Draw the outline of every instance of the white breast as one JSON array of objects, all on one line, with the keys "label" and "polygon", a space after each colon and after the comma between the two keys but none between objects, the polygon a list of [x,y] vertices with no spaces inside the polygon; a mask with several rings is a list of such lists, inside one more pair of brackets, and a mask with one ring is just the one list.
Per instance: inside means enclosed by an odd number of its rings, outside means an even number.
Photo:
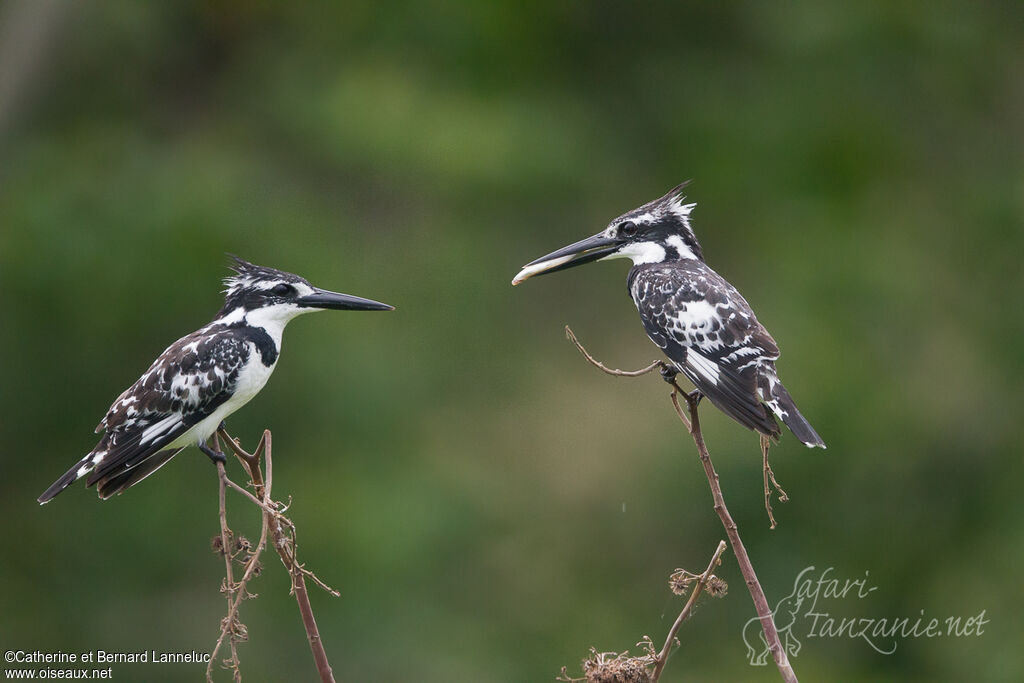
[{"label": "white breast", "polygon": [[175,441],[171,446],[176,447],[196,444],[204,442],[214,433],[221,422],[255,397],[266,384],[276,366],[276,362],[270,366],[264,365],[255,344],[249,342],[249,360],[239,371],[234,393],[209,416],[201,421]]}]

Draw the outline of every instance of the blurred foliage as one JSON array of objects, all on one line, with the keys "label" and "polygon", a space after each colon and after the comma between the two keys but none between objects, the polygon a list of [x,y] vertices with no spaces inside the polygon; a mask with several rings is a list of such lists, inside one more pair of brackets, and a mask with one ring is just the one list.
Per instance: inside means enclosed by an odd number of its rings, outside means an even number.
[{"label": "blurred foliage", "polygon": [[[58,2],[29,78],[11,95],[0,123],[0,325],[4,548],[0,565],[0,643],[21,649],[210,650],[225,606],[218,592],[223,566],[207,547],[217,528],[215,476],[205,457],[191,450],[128,495],[102,504],[80,484],[43,509],[34,498],[95,442],[91,430],[110,402],[168,344],[217,312],[226,252],[306,275],[316,284],[396,304],[392,315],[326,314],[299,320],[289,328],[281,365],[267,389],[228,425],[251,446],[264,426],[275,430],[276,493],[293,495],[302,556],[342,597],[312,596],[338,678],[353,681],[544,681],[580,661],[589,648],[624,650],[645,634],[662,638],[682,603],[665,586],[672,568],[701,566],[723,535],[691,443],[678,424],[659,379],[616,380],[590,369],[562,337],[567,322],[597,356],[615,367],[640,367],[656,356],[624,291],[625,263],[598,264],[509,287],[519,264],[604,228],[608,220],[691,176],[696,226],[710,264],[741,289],[782,346],[781,375],[830,448],[810,453],[787,435],[774,451],[775,470],[793,500],[775,509],[781,528],[767,531],[756,437],[705,406],[705,431],[732,509],[772,603],[809,564],[879,586],[867,600],[831,604],[833,613],[875,617],[972,615],[985,608],[990,622],[982,638],[907,639],[888,657],[852,639],[806,639],[794,667],[806,681],[1020,681],[1024,509],[1020,504],[1024,217],[1024,5],[1017,3],[417,2],[377,3],[137,2]],[[686,623],[665,680],[777,680],[776,672],[747,665],[740,630],[754,611],[728,553],[721,571],[734,590]],[[271,558],[242,614],[253,641],[240,647],[246,680],[307,680],[314,672],[284,570]],[[198,678],[188,666],[120,666],[116,675],[154,681]],[[256,519],[237,498],[228,510],[237,529]],[[32,3],[7,1],[1,20]],[[20,66],[0,61],[0,81]]]}]

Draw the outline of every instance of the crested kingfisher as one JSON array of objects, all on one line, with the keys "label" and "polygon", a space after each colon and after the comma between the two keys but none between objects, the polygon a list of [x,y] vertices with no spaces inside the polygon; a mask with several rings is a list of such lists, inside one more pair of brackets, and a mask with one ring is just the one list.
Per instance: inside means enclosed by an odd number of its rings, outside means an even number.
[{"label": "crested kingfisher", "polygon": [[825,448],[825,443],[799,411],[777,374],[775,363],[780,354],[777,344],[736,289],[705,263],[703,252],[691,226],[690,216],[696,204],[687,204],[682,193],[689,180],[669,191],[666,195],[614,219],[604,231],[539,258],[526,265],[512,281],[513,286],[533,276],[553,272],[599,260],[630,258],[633,263],[626,283],[648,336],[667,355],[675,369],[684,374],[715,406],[741,424],[777,441],[781,431],[773,416],[778,416],[805,446]]},{"label": "crested kingfisher", "polygon": [[102,500],[118,494],[149,476],[187,446],[195,445],[215,461],[224,461],[224,455],[206,444],[223,420],[251,400],[266,384],[278,361],[284,328],[292,318],[305,313],[326,310],[393,310],[392,306],[367,299],[315,288],[303,277],[232,257],[234,275],[225,279],[225,303],[211,323],[171,344],[139,379],[116,399],[95,430],[105,432],[96,447],[67,471],[37,499],[43,505],[78,479],[88,474],[87,486],[95,485]]}]

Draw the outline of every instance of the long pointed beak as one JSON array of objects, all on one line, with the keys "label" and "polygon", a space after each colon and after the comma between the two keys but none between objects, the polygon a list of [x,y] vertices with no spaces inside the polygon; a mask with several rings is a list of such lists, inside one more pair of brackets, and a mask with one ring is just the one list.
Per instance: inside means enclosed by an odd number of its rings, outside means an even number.
[{"label": "long pointed beak", "polygon": [[615,239],[598,234],[562,248],[525,265],[512,281],[512,286],[517,285],[533,276],[562,270],[598,260],[614,252],[619,246],[619,242]]},{"label": "long pointed beak", "polygon": [[295,301],[299,307],[338,310],[359,310],[363,311],[394,310],[393,306],[368,299],[355,296],[318,289],[312,294],[300,297]]}]

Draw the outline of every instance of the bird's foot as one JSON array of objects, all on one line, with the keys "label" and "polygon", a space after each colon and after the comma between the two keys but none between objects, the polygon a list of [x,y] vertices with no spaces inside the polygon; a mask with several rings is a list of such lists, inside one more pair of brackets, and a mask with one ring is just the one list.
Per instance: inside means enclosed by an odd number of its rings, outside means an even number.
[{"label": "bird's foot", "polygon": [[225,454],[223,452],[215,450],[204,443],[202,443],[197,446],[203,453],[207,455],[214,464],[225,464],[227,459]]},{"label": "bird's foot", "polygon": [[697,389],[695,389],[687,394],[688,401],[698,406],[704,395]]},{"label": "bird's foot", "polygon": [[671,385],[675,383],[675,379],[679,372],[679,370],[673,366],[663,362],[660,365],[659,371],[663,380]]}]

